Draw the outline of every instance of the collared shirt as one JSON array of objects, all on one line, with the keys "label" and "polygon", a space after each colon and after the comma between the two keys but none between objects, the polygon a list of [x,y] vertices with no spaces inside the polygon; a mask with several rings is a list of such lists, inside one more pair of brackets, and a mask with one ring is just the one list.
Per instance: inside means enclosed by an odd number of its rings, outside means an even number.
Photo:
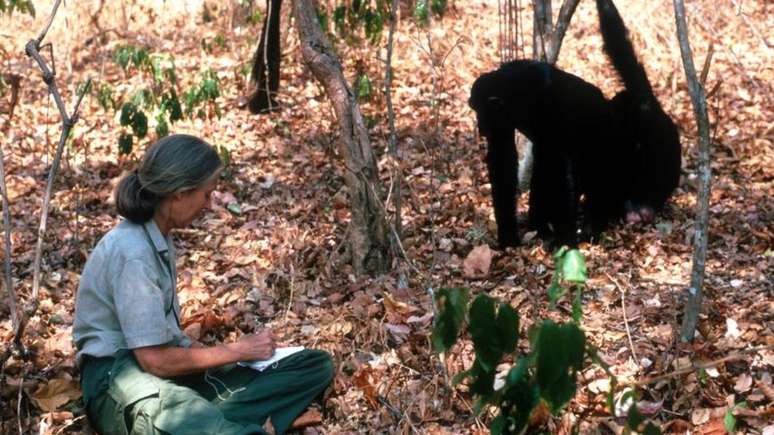
[{"label": "collared shirt", "polygon": [[84,354],[98,357],[113,356],[119,349],[131,349],[162,344],[189,347],[191,342],[182,332],[180,326],[180,309],[175,288],[176,282],[175,250],[170,236],[164,237],[152,219],[143,224],[136,224],[129,221],[121,222],[100,240],[88,258],[81,276],[76,301],[73,337],[77,349],[76,362],[80,366]]}]

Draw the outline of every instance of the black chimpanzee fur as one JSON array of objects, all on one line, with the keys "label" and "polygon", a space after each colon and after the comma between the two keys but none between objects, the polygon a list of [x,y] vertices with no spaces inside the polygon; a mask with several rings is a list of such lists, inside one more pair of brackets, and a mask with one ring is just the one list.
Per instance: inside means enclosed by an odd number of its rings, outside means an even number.
[{"label": "black chimpanzee fur", "polygon": [[619,127],[629,142],[634,144],[635,155],[632,166],[629,191],[627,195],[627,221],[651,220],[655,212],[663,206],[679,183],[681,163],[681,148],[678,131],[674,122],[664,111],[655,96],[643,66],[638,61],[632,45],[627,36],[627,31],[622,19],[611,0],[596,0],[605,51],[625,85],[625,90],[616,95],[612,100],[614,111],[621,121]]},{"label": "black chimpanzee fur", "polygon": [[573,75],[542,62],[523,60],[513,61],[479,77],[473,84],[469,104],[477,113],[479,131],[488,141],[487,159],[500,246],[514,246],[520,242],[516,225],[517,159],[514,141],[514,128],[533,142],[534,165],[530,188],[528,226],[544,238],[552,238],[556,244],[576,245],[580,241],[605,229],[612,220],[625,216],[631,222],[649,220],[665,202],[678,183],[680,163],[680,144],[675,125],[658,104],[642,67],[637,61],[620,17],[610,0],[597,0],[606,51],[626,85],[626,89],[608,101],[598,88]]},{"label": "black chimpanzee fur", "polygon": [[577,230],[581,224],[581,194],[586,198],[583,209],[589,213],[588,222],[596,222],[623,209],[625,191],[623,184],[609,182],[625,175],[623,162],[628,160],[619,143],[617,130],[611,127],[617,124],[611,105],[598,88],[573,75],[542,62],[518,60],[506,64],[496,71],[483,74],[474,82],[469,103],[477,114],[479,131],[488,141],[487,159],[498,231],[498,240],[501,246],[515,246],[519,240],[516,225],[517,161],[514,143],[514,128],[524,134],[533,144],[534,164],[530,190],[528,225],[542,237],[554,237],[558,243],[574,245],[578,240]]}]

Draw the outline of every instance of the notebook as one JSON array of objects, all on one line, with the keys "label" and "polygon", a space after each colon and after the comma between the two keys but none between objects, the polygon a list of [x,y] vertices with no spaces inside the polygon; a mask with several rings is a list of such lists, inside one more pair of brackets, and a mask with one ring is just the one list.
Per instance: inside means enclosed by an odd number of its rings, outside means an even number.
[{"label": "notebook", "polygon": [[289,356],[299,352],[305,349],[303,346],[296,346],[292,347],[286,347],[276,348],[272,357],[266,360],[248,361],[244,361],[237,363],[242,366],[248,367],[261,372],[270,367],[272,368],[276,368],[276,363],[281,360]]}]

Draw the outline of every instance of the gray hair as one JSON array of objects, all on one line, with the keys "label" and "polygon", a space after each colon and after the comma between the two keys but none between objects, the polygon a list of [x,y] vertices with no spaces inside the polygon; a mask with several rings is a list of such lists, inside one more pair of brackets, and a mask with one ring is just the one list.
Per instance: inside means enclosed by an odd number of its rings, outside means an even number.
[{"label": "gray hair", "polygon": [[201,139],[189,135],[177,134],[162,138],[148,148],[139,167],[123,177],[117,186],[114,195],[118,214],[135,223],[142,223],[151,219],[161,200],[172,194],[195,189],[204,185],[217,176],[222,168],[222,162],[216,150],[209,144]]}]

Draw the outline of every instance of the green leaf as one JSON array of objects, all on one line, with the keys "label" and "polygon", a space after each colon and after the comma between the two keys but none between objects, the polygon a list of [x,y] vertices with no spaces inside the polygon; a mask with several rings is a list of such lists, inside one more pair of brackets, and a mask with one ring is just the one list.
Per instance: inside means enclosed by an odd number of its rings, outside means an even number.
[{"label": "green leaf", "polygon": [[136,106],[133,104],[128,102],[123,104],[119,120],[121,126],[128,126],[131,122],[134,115],[136,111]]},{"label": "green leaf", "polygon": [[506,303],[501,303],[497,314],[496,325],[501,349],[503,353],[510,354],[515,350],[518,339],[519,319],[518,315],[512,307]]},{"label": "green leaf", "polygon": [[438,16],[442,16],[445,12],[447,8],[447,0],[431,0],[431,9],[434,14]]},{"label": "green leaf", "polygon": [[132,117],[131,122],[131,127],[133,132],[138,138],[142,138],[146,136],[148,128],[148,121],[147,117],[143,111],[136,111]]},{"label": "green leaf", "polygon": [[485,402],[489,402],[494,392],[494,384],[496,372],[493,370],[486,370],[481,366],[479,358],[476,358],[471,368],[471,377],[473,380],[470,386],[470,392],[481,397]]},{"label": "green leaf", "polygon": [[334,26],[338,34],[342,35],[346,34],[346,6],[340,5],[334,9],[333,16]]},{"label": "green leaf", "polygon": [[163,114],[159,114],[156,118],[156,124],[155,131],[158,139],[167,136],[169,133],[169,126]]},{"label": "green leaf", "polygon": [[423,26],[429,24],[429,17],[428,0],[417,0],[414,10],[414,16],[418,23]]},{"label": "green leaf", "polygon": [[318,23],[325,34],[329,31],[329,21],[328,16],[326,11],[318,8],[316,12],[316,16]]},{"label": "green leaf", "polygon": [[644,429],[643,434],[644,435],[661,435],[661,430],[653,423],[652,422],[648,422]]},{"label": "green leaf", "polygon": [[468,298],[468,291],[464,288],[443,288],[436,292],[435,299],[438,310],[433,329],[432,336],[432,343],[437,352],[444,352],[451,348],[456,341],[459,330],[464,321]]},{"label": "green leaf", "polygon": [[358,75],[356,81],[355,87],[356,97],[361,101],[369,100],[371,96],[372,90],[371,83],[369,77],[364,73]]},{"label": "green leaf", "polygon": [[566,252],[566,253],[562,258],[562,278],[566,281],[582,284],[585,284],[587,280],[587,270],[583,254],[577,249],[573,249]]},{"label": "green leaf", "polygon": [[365,24],[365,35],[372,44],[376,44],[380,40],[384,25],[382,14],[369,8],[365,12],[364,18]]},{"label": "green leaf", "polygon": [[122,133],[119,137],[118,142],[119,154],[126,155],[131,153],[133,144],[133,137],[131,133]]},{"label": "green leaf", "polygon": [[176,92],[173,87],[163,98],[162,102],[169,116],[170,122],[175,122],[183,118],[183,114],[180,102]]},{"label": "green leaf", "polygon": [[541,395],[549,404],[553,412],[557,412],[574,396],[576,389],[576,372],[582,368],[585,344],[585,338],[583,332],[573,323],[558,325],[547,319],[542,324],[538,335],[536,348],[537,354],[537,371],[536,376]]},{"label": "green leaf", "polygon": [[637,407],[636,402],[637,401],[633,401],[628,411],[627,421],[627,425],[631,430],[638,431],[640,425],[645,421],[645,417],[641,413]]},{"label": "green leaf", "polygon": [[133,48],[130,46],[121,46],[116,49],[113,56],[113,60],[126,72],[129,66],[130,61],[132,56],[132,52]]},{"label": "green leaf", "polygon": [[572,310],[572,318],[576,323],[580,323],[583,314],[582,307],[582,292],[579,288],[575,293],[575,297],[573,301]]},{"label": "green leaf", "polygon": [[500,435],[506,432],[506,426],[507,422],[505,417],[501,414],[494,418],[491,423],[489,427],[490,431],[490,435]]},{"label": "green leaf", "polygon": [[480,294],[474,301],[470,307],[469,320],[469,331],[473,342],[476,355],[476,360],[485,371],[494,373],[496,367],[499,363],[503,353],[500,341],[495,333],[497,326],[495,322],[495,303],[494,299],[485,294]]},{"label": "green leaf", "polygon": [[512,367],[507,376],[503,394],[503,403],[510,403],[510,409],[508,413],[514,419],[515,433],[520,433],[521,429],[527,425],[530,415],[534,408],[538,405],[540,397],[540,393],[536,385],[531,383],[529,377],[529,360],[525,358],[521,358],[514,367]]},{"label": "green leaf", "polygon": [[547,290],[549,301],[549,308],[554,309],[559,299],[565,294],[566,290],[559,282],[555,274],[555,277]]},{"label": "green leaf", "polygon": [[734,433],[736,429],[736,425],[737,421],[736,417],[733,414],[733,407],[728,407],[725,414],[723,422],[725,428],[728,433]]},{"label": "green leaf", "polygon": [[231,202],[227,204],[226,208],[233,213],[237,215],[241,214],[241,206],[236,202]]}]

